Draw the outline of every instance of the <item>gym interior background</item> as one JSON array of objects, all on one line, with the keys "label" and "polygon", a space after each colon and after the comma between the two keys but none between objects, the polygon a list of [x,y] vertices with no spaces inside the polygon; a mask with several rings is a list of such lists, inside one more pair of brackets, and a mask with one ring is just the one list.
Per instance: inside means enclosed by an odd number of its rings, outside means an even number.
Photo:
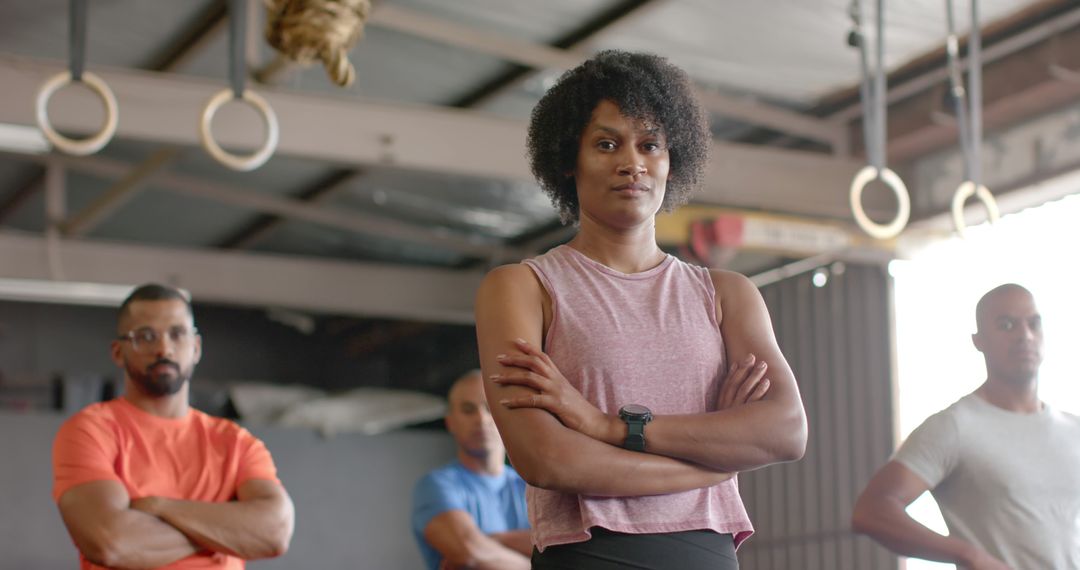
[{"label": "gym interior background", "polygon": [[[663,54],[692,74],[710,114],[715,147],[705,187],[688,207],[658,221],[658,236],[668,251],[698,263],[745,272],[761,286],[783,349],[799,378],[812,430],[804,461],[741,475],[742,494],[759,533],[740,550],[747,569],[893,569],[903,562],[848,528],[854,496],[904,433],[899,419],[898,306],[890,263],[957,239],[951,203],[966,171],[948,79],[944,1],[889,2],[885,16],[886,120],[864,131],[859,52],[848,42],[853,26],[849,0],[548,0],[376,0],[349,54],[355,80],[341,88],[318,63],[307,68],[287,61],[264,40],[268,12],[259,0],[239,3],[247,37],[235,43],[228,1],[113,0],[89,2],[81,61],[116,93],[116,133],[100,151],[82,157],[66,153],[43,137],[34,111],[43,83],[74,65],[66,0],[0,2],[0,457],[0,550],[15,568],[69,568],[76,555],[50,499],[49,442],[67,413],[116,391],[117,377],[106,351],[117,302],[137,282],[160,281],[190,290],[207,352],[193,386],[193,401],[203,410],[244,419],[236,392],[244,386],[300,387],[327,400],[365,388],[441,397],[456,374],[476,365],[471,310],[475,288],[486,269],[543,252],[571,236],[531,179],[522,149],[528,112],[557,74],[605,47]],[[297,504],[297,533],[286,557],[252,563],[251,568],[415,568],[421,565],[407,522],[409,489],[418,476],[452,456],[452,443],[429,411],[409,418],[410,427],[367,436],[353,424],[325,428],[250,424],[267,443]],[[1080,191],[1080,4],[1071,0],[981,0],[982,179],[1005,217]],[[277,116],[278,143],[266,163],[248,172],[230,168],[202,149],[198,122],[208,99],[238,82],[262,96]],[[848,197],[853,177],[870,161],[864,141],[885,135],[879,157],[906,183],[911,218],[896,237],[873,238],[855,223]],[[46,106],[49,124],[70,137],[93,134],[109,117],[98,96],[82,86],[60,89]],[[246,152],[262,145],[270,129],[252,108],[230,102],[217,113],[211,134],[229,150]],[[872,221],[884,224],[895,217],[899,203],[887,186],[873,182],[860,200]],[[969,61],[967,1],[957,2],[960,57]],[[1034,243],[1049,251],[1066,242],[1044,224]],[[977,199],[961,212],[972,227],[988,217]],[[944,304],[974,304],[965,291],[943,288]],[[862,26],[874,38],[872,1]],[[997,227],[969,228],[971,242]]]}]

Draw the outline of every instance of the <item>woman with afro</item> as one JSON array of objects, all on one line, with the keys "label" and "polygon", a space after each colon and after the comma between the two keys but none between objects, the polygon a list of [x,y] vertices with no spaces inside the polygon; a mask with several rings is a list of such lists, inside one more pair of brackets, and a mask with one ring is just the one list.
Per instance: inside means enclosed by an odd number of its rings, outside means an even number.
[{"label": "woman with afro", "polygon": [[741,274],[692,266],[662,251],[655,238],[655,215],[684,203],[703,177],[712,137],[685,73],[659,56],[607,50],[564,74],[533,109],[527,144],[533,172],[565,221],[579,228],[572,240],[537,257],[491,270],[481,285],[476,302],[478,340],[488,403],[513,465],[528,483],[527,497],[534,544],[533,569],[667,568],[724,570],[738,568],[734,550],[753,530],[738,493],[736,472],[801,458],[806,446],[807,424],[793,373],[777,345],[763,300],[754,285]]}]

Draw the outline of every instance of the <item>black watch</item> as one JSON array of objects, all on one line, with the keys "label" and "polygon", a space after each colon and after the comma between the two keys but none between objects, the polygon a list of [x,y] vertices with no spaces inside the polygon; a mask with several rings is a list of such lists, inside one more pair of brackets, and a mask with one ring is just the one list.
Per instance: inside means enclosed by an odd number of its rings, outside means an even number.
[{"label": "black watch", "polygon": [[645,450],[646,442],[644,434],[644,426],[652,420],[652,414],[650,409],[642,405],[634,404],[629,404],[622,407],[619,411],[619,416],[627,425],[627,435],[623,445],[627,449],[640,452]]}]

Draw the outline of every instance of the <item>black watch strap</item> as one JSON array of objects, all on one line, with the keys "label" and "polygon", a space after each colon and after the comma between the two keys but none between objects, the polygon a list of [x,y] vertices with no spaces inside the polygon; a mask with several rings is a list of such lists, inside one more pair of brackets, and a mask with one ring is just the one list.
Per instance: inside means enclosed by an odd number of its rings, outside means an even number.
[{"label": "black watch strap", "polygon": [[645,449],[644,427],[646,422],[641,419],[630,419],[626,419],[627,429],[627,435],[624,441],[624,448],[634,451],[643,452]]}]

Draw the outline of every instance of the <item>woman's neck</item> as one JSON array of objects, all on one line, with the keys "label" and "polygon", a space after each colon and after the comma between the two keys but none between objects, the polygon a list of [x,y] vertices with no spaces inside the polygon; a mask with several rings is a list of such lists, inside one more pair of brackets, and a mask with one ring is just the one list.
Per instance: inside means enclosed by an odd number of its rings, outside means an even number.
[{"label": "woman's neck", "polygon": [[600,224],[586,216],[582,216],[579,231],[568,245],[590,258],[617,271],[628,274],[643,272],[656,266],[667,256],[656,243],[654,218],[636,227],[625,229],[615,229]]}]

